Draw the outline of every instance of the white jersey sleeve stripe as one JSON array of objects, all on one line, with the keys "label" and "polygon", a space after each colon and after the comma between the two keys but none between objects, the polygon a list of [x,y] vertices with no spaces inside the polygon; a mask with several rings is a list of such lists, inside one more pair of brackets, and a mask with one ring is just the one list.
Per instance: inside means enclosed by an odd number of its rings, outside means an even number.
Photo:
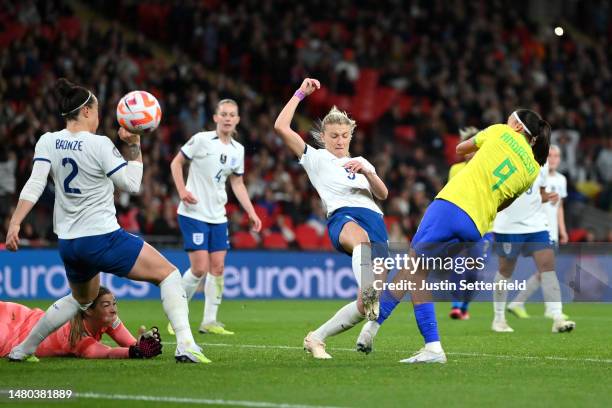
[{"label": "white jersey sleeve stripe", "polygon": [[38,161],[44,161],[50,163],[52,162],[49,159],[40,157],[37,157],[33,159],[33,162]]},{"label": "white jersey sleeve stripe", "polygon": [[186,154],[182,147],[180,150],[180,151],[188,160],[192,160],[193,159]]},{"label": "white jersey sleeve stripe", "polygon": [[107,177],[109,177],[117,171],[123,167],[127,165],[127,162],[123,162],[123,163],[119,165],[112,170],[107,173],[106,174]]}]

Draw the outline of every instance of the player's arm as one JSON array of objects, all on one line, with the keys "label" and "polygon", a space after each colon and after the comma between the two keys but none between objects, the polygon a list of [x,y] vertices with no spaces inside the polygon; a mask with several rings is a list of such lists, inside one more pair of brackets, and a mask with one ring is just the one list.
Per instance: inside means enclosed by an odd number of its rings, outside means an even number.
[{"label": "player's arm", "polygon": [[561,198],[559,205],[557,213],[559,233],[559,243],[564,244],[568,242],[568,236],[565,223],[564,216],[564,212],[563,201]]},{"label": "player's arm", "polygon": [[254,232],[260,232],[262,224],[260,219],[256,213],[249,197],[248,192],[244,183],[242,175],[233,174],[229,176],[230,180],[230,184],[233,192],[240,204],[247,213],[249,218],[253,225],[252,228]]},{"label": "player's arm", "polygon": [[183,169],[186,163],[187,158],[184,152],[181,149],[177,154],[171,163],[170,167],[173,180],[178,193],[181,200],[188,204],[197,204],[198,200],[196,198],[192,193],[188,191],[185,184],[184,177]]},{"label": "player's arm", "polygon": [[344,167],[352,173],[360,173],[364,175],[368,181],[373,195],[380,200],[385,200],[388,196],[388,190],[382,179],[377,175],[373,165],[363,157],[358,157],[347,162]]},{"label": "player's arm", "polygon": [[119,128],[118,134],[121,140],[128,144],[128,150],[125,158],[126,162],[117,164],[116,160],[122,158],[120,154],[109,139],[106,139],[113,153],[105,152],[107,157],[102,157],[102,165],[103,169],[108,170],[106,174],[118,188],[129,193],[139,193],[143,174],[143,168],[142,155],[140,145],[140,136],[129,132],[123,128]]},{"label": "player's arm", "polygon": [[299,134],[291,129],[291,123],[297,107],[300,102],[304,97],[309,95],[316,90],[320,88],[320,84],[318,80],[309,78],[305,78],[299,89],[290,99],[280,113],[275,122],[274,129],[282,138],[285,143],[296,156],[301,157],[305,150],[305,143]]},{"label": "player's arm", "polygon": [[456,153],[461,156],[464,156],[468,154],[473,153],[477,151],[479,147],[477,146],[475,141],[475,137],[473,137],[469,139],[460,143],[456,146]]},{"label": "player's arm", "polygon": [[20,225],[32,209],[40,197],[46,185],[49,172],[51,168],[50,162],[44,159],[34,161],[32,172],[28,180],[21,191],[18,203],[9,223],[6,239],[6,248],[11,251],[15,251],[18,249]]},{"label": "player's arm", "polygon": [[137,340],[129,331],[121,321],[117,318],[116,322],[112,325],[115,326],[106,332],[119,346],[128,347],[132,345],[136,344]]}]

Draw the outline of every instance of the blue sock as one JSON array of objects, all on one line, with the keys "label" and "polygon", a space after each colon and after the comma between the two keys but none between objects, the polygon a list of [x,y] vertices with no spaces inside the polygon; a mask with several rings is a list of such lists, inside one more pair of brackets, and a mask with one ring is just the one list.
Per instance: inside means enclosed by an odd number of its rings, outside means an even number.
[{"label": "blue sock", "polygon": [[453,310],[455,308],[461,308],[463,304],[462,302],[458,301],[454,301],[452,302],[452,306]]},{"label": "blue sock", "polygon": [[384,290],[380,297],[380,311],[379,316],[376,323],[382,324],[391,314],[400,302],[400,301],[395,298],[388,290]]},{"label": "blue sock", "polygon": [[460,309],[463,311],[461,312],[466,312],[468,310],[469,304],[471,302],[466,301],[461,304]]},{"label": "blue sock", "polygon": [[440,341],[435,313],[434,304],[432,303],[426,303],[422,304],[416,305],[414,307],[415,318],[420,332],[424,339],[426,344],[431,342]]}]

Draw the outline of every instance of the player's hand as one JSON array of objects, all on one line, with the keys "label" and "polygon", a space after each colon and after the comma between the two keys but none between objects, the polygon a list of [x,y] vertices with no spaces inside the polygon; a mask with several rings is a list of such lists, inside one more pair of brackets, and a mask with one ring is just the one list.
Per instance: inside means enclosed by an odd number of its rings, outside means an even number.
[{"label": "player's hand", "polygon": [[553,204],[555,204],[559,201],[560,197],[558,193],[547,193],[547,197],[549,202]]},{"label": "player's hand", "polygon": [[320,83],[318,80],[310,78],[306,78],[302,83],[299,89],[307,96],[313,93],[315,90],[320,89]]},{"label": "player's hand", "polygon": [[6,248],[10,251],[14,252],[18,250],[19,238],[20,224],[11,224],[7,232],[6,241]]},{"label": "player's hand", "polygon": [[197,198],[190,192],[187,190],[183,190],[185,191],[179,192],[179,194],[180,200],[186,203],[187,204],[197,204],[198,202]]},{"label": "player's hand", "polygon": [[120,127],[118,133],[119,138],[126,143],[130,145],[135,144],[140,144],[140,135],[133,133],[129,132],[129,131],[122,127]]},{"label": "player's hand", "polygon": [[158,327],[153,327],[149,330],[142,333],[142,326],[139,330],[139,337],[136,344],[129,347],[129,354],[130,358],[152,358],[162,353],[162,348],[161,339]]},{"label": "player's hand", "polygon": [[569,242],[569,238],[567,232],[565,231],[559,231],[559,243],[561,244],[565,244]]},{"label": "player's hand", "polygon": [[368,161],[362,157],[357,157],[347,162],[344,166],[347,169],[352,173],[358,173],[366,175],[375,173],[375,169],[373,165]]},{"label": "player's hand", "polygon": [[249,219],[252,225],[251,229],[252,229],[253,232],[260,232],[262,227],[262,223],[260,219],[256,213],[251,213],[253,214],[249,214]]}]

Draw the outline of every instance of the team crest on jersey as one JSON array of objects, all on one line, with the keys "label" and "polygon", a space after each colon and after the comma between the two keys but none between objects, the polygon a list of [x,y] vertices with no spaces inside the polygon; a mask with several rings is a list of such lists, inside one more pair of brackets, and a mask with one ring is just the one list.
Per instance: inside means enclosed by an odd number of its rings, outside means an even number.
[{"label": "team crest on jersey", "polygon": [[237,161],[238,160],[234,157],[232,157],[231,160],[230,164],[232,168],[233,167],[236,165]]},{"label": "team crest on jersey", "polygon": [[223,154],[221,154],[220,157],[220,162],[221,164],[225,164],[227,160],[227,155]]},{"label": "team crest on jersey", "polygon": [[193,243],[196,245],[200,245],[203,243],[204,239],[204,234],[202,233],[193,233]]},{"label": "team crest on jersey", "polygon": [[512,245],[513,244],[505,242],[507,243],[503,243],[502,248],[503,250],[506,255],[510,255],[510,254],[512,250]]}]

